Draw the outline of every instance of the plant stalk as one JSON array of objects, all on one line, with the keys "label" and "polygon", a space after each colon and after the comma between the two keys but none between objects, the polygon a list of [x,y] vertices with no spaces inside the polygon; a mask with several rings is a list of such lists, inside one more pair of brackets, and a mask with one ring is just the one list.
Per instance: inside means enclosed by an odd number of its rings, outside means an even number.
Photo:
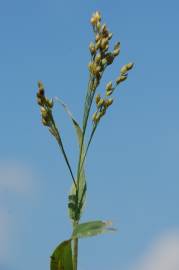
[{"label": "plant stalk", "polygon": [[73,247],[73,270],[77,270],[78,264],[78,238],[76,238],[75,240],[74,238]]}]

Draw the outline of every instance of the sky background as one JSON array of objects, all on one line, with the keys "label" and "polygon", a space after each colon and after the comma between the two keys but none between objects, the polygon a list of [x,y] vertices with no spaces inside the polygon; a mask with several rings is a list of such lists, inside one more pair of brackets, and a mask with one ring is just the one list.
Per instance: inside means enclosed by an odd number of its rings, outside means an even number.
[{"label": "sky background", "polygon": [[[120,40],[121,44],[121,55],[104,77],[100,92],[108,81],[116,78],[122,65],[131,61],[135,62],[135,68],[130,72],[128,80],[119,87],[115,94],[114,104],[101,123],[89,152],[87,167],[88,195],[83,221],[96,219],[111,220],[118,229],[117,233],[104,235],[80,241],[79,270],[101,269],[106,270],[179,270],[179,215],[178,211],[179,199],[179,71],[179,34],[178,30],[179,20],[178,14],[179,2],[174,0],[169,1],[153,0],[120,1],[114,0],[107,1],[19,0],[0,0],[0,146],[0,270],[49,269],[49,257],[56,246],[71,235],[71,227],[67,212],[67,197],[71,184],[71,180],[60,152],[54,140],[40,122],[39,108],[36,104],[37,80],[43,80],[48,97],[58,96],[68,104],[75,117],[81,124],[83,104],[88,76],[87,65],[89,61],[88,45],[93,38],[92,30],[89,22],[92,12],[100,10],[104,20],[114,34],[113,43]],[[62,133],[63,139],[73,167],[75,169],[78,151],[74,132],[68,118],[60,107],[55,105],[55,116]]]}]

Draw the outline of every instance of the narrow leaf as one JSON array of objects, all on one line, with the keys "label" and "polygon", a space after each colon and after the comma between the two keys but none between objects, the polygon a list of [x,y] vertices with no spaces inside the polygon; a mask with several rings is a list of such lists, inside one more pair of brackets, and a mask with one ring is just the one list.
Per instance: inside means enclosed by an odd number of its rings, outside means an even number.
[{"label": "narrow leaf", "polygon": [[78,238],[89,237],[104,233],[112,231],[116,231],[115,230],[114,228],[111,228],[112,223],[109,221],[90,221],[90,222],[79,224],[75,227],[73,233],[72,237],[73,239]]},{"label": "narrow leaf", "polygon": [[51,257],[50,265],[50,269],[53,270],[73,270],[72,255],[71,240],[67,240],[67,241],[62,242],[54,251]]},{"label": "narrow leaf", "polygon": [[[86,183],[84,167],[84,161],[83,164],[81,162],[80,167],[81,169],[79,181],[78,203],[78,211],[80,212],[76,213],[75,209],[76,210],[77,210],[75,206],[76,204],[76,188],[74,184],[72,185],[71,190],[69,196],[69,205],[68,203],[69,211],[69,215],[72,220],[74,220],[76,219],[76,215],[77,213],[79,219],[81,215],[84,207],[86,195],[86,188],[87,190]],[[62,106],[70,118],[72,122],[77,136],[79,147],[80,150],[82,138],[83,134],[80,126],[73,116],[71,112],[68,108],[66,104],[58,98],[55,99],[62,105]],[[85,147],[83,146],[82,152],[82,156],[81,160],[82,162],[85,154]]]}]

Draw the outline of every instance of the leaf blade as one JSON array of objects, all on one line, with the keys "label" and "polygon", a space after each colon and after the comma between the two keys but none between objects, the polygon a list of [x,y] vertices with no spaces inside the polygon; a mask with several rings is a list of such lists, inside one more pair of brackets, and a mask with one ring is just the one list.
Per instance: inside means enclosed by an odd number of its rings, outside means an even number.
[{"label": "leaf blade", "polygon": [[69,240],[63,241],[62,243],[57,246],[53,253],[51,257],[50,264],[50,270],[73,270],[72,253],[71,243],[71,239]]},{"label": "leaf blade", "polygon": [[84,223],[78,224],[74,229],[72,236],[73,239],[87,237],[96,236],[96,235],[112,231],[115,231],[115,229],[111,227],[112,223],[109,221],[102,221],[98,220],[96,221],[92,221]]}]

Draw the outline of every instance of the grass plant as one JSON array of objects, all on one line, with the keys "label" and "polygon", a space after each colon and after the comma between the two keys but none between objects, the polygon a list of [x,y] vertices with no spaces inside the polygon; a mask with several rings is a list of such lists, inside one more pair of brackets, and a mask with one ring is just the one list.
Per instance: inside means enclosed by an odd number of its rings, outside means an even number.
[{"label": "grass plant", "polygon": [[[45,91],[42,82],[38,82],[37,102],[40,107],[42,124],[47,127],[50,132],[55,139],[63,156],[72,181],[71,191],[68,197],[68,209],[69,215],[72,225],[72,233],[67,240],[64,241],[57,246],[51,256],[50,267],[51,270],[77,270],[78,266],[78,242],[80,238],[93,236],[113,230],[111,221],[102,221],[98,220],[92,221],[88,221],[84,223],[80,222],[84,208],[87,190],[87,185],[85,171],[85,164],[89,148],[98,127],[101,122],[107,115],[110,109],[113,105],[114,95],[116,90],[128,77],[128,73],[133,67],[133,63],[126,64],[121,68],[114,81],[109,81],[106,85],[105,89],[100,89],[100,84],[107,68],[111,68],[113,63],[120,53],[120,42],[116,42],[112,50],[110,50],[109,46],[111,42],[113,34],[108,29],[107,25],[103,23],[100,12],[96,11],[92,16],[90,21],[94,35],[94,40],[89,44],[90,58],[88,66],[89,78],[87,86],[86,97],[84,101],[83,120],[81,125],[76,121],[67,106],[59,98],[50,99],[45,95]],[[60,131],[56,124],[53,114],[54,106],[56,102],[60,103],[68,115],[76,132],[79,148],[79,152],[76,173],[73,172],[61,135]],[[87,134],[87,128],[92,129],[88,138]],[[92,105],[95,104],[95,110],[91,115]]]}]

